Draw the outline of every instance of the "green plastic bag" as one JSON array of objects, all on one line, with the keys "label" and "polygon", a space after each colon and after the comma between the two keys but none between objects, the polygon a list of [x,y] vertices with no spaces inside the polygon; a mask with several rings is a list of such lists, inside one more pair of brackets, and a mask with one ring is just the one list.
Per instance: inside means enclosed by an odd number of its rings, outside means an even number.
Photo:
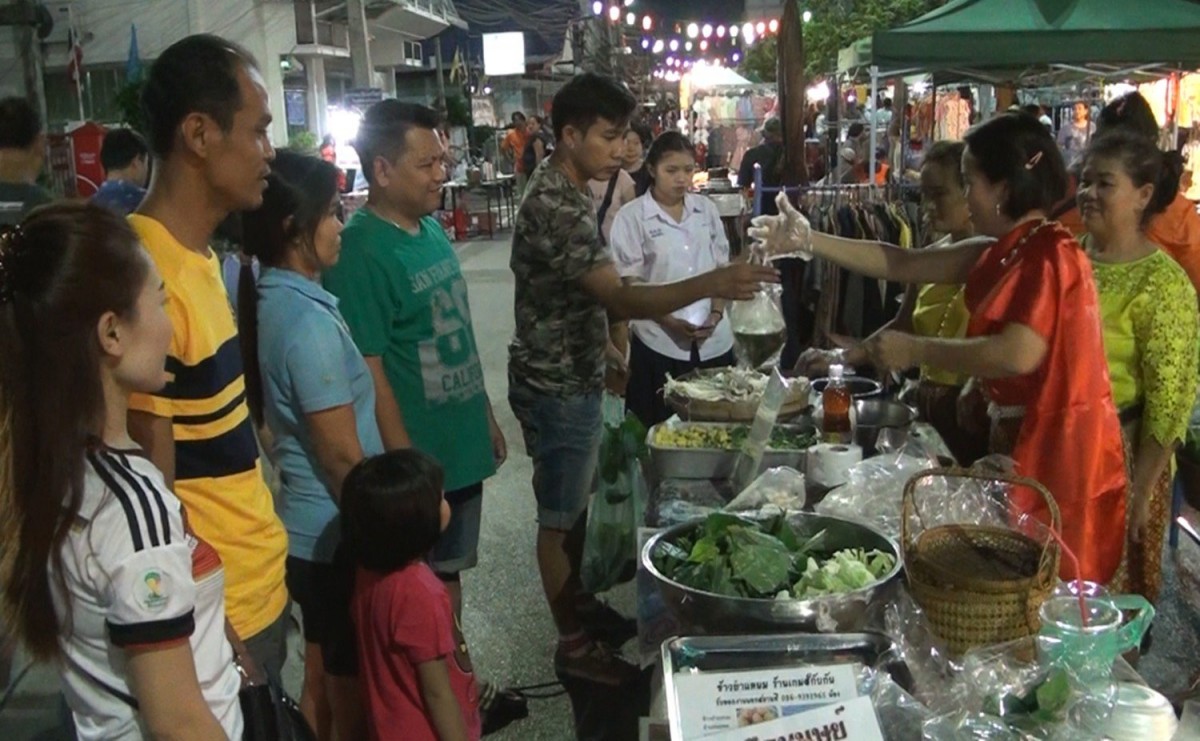
[{"label": "green plastic bag", "polygon": [[644,516],[647,498],[647,489],[641,463],[648,457],[645,426],[632,414],[625,415],[623,399],[606,393],[603,402],[604,431],[601,445],[594,493],[589,507],[581,569],[581,579],[584,590],[593,594],[605,591],[620,583],[632,579],[636,572],[638,526]]}]

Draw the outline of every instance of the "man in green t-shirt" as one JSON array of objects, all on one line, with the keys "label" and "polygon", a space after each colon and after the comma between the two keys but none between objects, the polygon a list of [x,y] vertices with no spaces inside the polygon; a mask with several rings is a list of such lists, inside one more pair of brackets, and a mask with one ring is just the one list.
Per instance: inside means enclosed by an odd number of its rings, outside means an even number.
[{"label": "man in green t-shirt", "polygon": [[431,566],[447,586],[456,616],[462,616],[461,572],[476,565],[484,480],[494,474],[507,455],[506,442],[492,414],[471,320],[467,286],[458,259],[439,222],[430,216],[439,206],[446,175],[435,110],[388,99],[372,106],[364,117],[355,143],[369,187],[368,203],[349,220],[341,234],[342,250],[338,264],[324,275],[324,286],[339,298],[339,307],[371,372],[376,388],[376,414],[385,447],[389,450],[412,446],[434,457],[444,467],[446,496],[451,508],[451,521],[431,555]]}]

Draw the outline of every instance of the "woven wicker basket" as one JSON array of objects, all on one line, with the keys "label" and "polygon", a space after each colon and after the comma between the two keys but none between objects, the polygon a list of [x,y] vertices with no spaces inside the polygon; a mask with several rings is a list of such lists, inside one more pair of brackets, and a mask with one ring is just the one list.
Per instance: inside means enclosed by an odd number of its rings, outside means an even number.
[{"label": "woven wicker basket", "polygon": [[1004,528],[978,525],[935,526],[913,537],[911,521],[923,522],[914,496],[919,482],[933,477],[966,478],[1025,486],[1038,492],[1047,503],[1054,532],[1061,532],[1060,512],[1051,494],[1039,483],[1031,479],[948,468],[925,471],[908,480],[903,494],[902,549],[910,590],[917,604],[923,609],[934,633],[939,636],[956,656],[972,648],[1020,639],[1035,634],[1040,626],[1038,611],[1056,585],[1060,553],[1058,543],[1051,538],[1042,544],[1021,533]]}]

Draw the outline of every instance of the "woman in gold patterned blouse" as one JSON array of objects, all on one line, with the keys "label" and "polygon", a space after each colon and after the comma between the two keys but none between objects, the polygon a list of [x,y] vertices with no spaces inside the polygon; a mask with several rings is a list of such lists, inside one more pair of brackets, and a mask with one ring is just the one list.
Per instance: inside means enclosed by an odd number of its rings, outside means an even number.
[{"label": "woman in gold patterned blouse", "polygon": [[1181,173],[1152,143],[1121,131],[1097,137],[1086,152],[1077,199],[1087,233],[1081,240],[1091,260],[1098,294],[1113,396],[1119,410],[1131,466],[1130,502],[1127,511],[1125,555],[1113,585],[1155,601],[1160,589],[1162,543],[1168,520],[1171,489],[1170,458],[1184,435],[1197,390],[1198,330],[1195,290],[1183,269],[1145,235],[1145,225],[1175,199]]},{"label": "woman in gold patterned blouse", "polygon": [[[972,236],[973,232],[961,174],[961,162],[965,144],[960,141],[939,141],[932,146],[923,161],[920,175],[923,207],[930,229],[945,235],[926,249],[935,249],[954,244]],[[929,423],[938,431],[957,460],[967,466],[987,453],[986,425],[971,430],[959,424],[957,412],[957,401],[967,379],[935,368],[923,367],[914,401],[921,419]],[[964,337],[969,319],[962,285],[931,285],[909,285],[897,317],[878,331],[899,330],[925,336],[951,339]],[[810,376],[825,375],[830,355],[822,351],[808,351],[800,358],[799,369]],[[864,341],[852,344],[845,352],[845,363],[857,366],[869,364]]]}]

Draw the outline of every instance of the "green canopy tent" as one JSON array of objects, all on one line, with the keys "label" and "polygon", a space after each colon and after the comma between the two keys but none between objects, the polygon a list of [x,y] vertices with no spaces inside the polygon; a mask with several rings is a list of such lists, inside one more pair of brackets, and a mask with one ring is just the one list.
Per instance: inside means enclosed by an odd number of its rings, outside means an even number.
[{"label": "green canopy tent", "polygon": [[898,28],[874,33],[870,47],[870,63],[886,76],[904,72],[994,71],[980,77],[996,79],[995,71],[1012,71],[1011,82],[1039,68],[1074,69],[1088,74],[1119,75],[1140,71],[1149,66],[1200,66],[1200,3],[1184,0],[956,0]]},{"label": "green canopy tent", "polygon": [[879,78],[918,73],[932,73],[935,84],[952,80],[974,80],[993,83],[1053,84],[1069,80],[1158,77],[1170,70],[1200,66],[1200,3],[1189,0],[957,0],[897,28],[878,32],[846,49],[839,57],[839,73],[869,68],[874,97]]}]

